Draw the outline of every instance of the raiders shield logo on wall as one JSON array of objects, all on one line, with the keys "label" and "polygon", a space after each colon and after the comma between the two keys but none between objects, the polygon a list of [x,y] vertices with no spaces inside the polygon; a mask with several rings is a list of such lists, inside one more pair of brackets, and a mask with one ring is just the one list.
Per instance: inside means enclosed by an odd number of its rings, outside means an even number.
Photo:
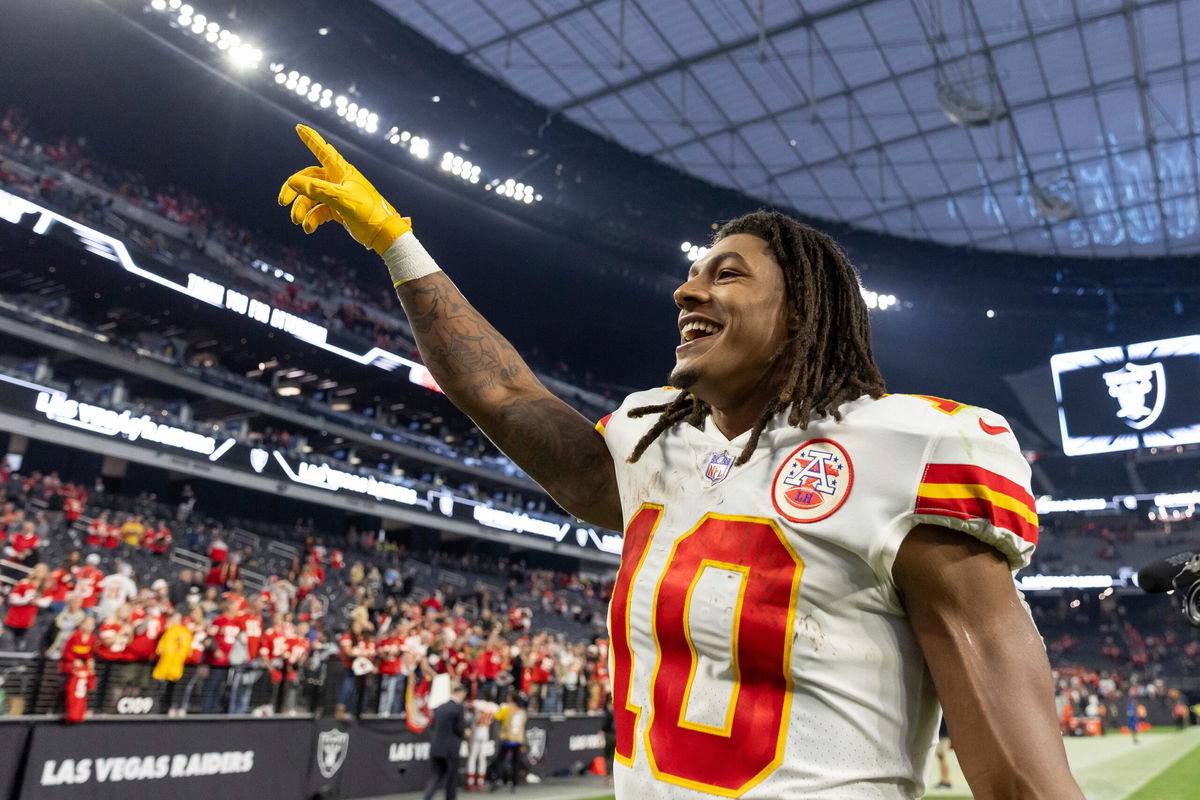
[{"label": "raiders shield logo on wall", "polygon": [[328,779],[335,775],[344,761],[348,750],[349,733],[338,729],[330,729],[320,733],[318,737],[317,757],[319,770],[322,776]]},{"label": "raiders shield logo on wall", "polygon": [[526,731],[526,742],[528,749],[528,755],[531,762],[536,763],[540,761],[545,752],[547,737],[547,732],[544,728],[538,727],[529,727]]}]

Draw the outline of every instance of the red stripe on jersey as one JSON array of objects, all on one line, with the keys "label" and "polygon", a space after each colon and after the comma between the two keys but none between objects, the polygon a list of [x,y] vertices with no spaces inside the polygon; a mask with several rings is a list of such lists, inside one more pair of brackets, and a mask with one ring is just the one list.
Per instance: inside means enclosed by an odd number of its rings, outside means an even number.
[{"label": "red stripe on jersey", "polygon": [[595,426],[595,429],[603,435],[605,434],[606,428],[613,414],[610,413],[598,421]]},{"label": "red stripe on jersey", "polygon": [[980,498],[930,498],[918,495],[915,513],[920,514],[952,517],[965,520],[980,519],[990,522],[994,526],[1008,530],[1030,543],[1036,545],[1038,540],[1038,528],[1015,512],[997,506],[988,500]]},{"label": "red stripe on jersey", "polygon": [[970,464],[928,464],[921,483],[966,484],[978,484],[998,492],[1003,493],[1029,507],[1030,511],[1036,513],[1035,500],[1028,490],[1020,484],[997,473]]}]

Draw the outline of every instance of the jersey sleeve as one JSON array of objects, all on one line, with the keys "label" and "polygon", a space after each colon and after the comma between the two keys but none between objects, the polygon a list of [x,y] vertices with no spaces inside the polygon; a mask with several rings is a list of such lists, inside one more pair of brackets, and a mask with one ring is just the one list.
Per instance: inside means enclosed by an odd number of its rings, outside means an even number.
[{"label": "jersey sleeve", "polygon": [[910,529],[917,524],[933,524],[963,532],[991,545],[1003,553],[1014,571],[1029,565],[1038,540],[1039,525],[1030,481],[1031,471],[1006,420],[998,414],[980,408],[964,407],[954,414],[929,447],[911,511],[906,520]]}]

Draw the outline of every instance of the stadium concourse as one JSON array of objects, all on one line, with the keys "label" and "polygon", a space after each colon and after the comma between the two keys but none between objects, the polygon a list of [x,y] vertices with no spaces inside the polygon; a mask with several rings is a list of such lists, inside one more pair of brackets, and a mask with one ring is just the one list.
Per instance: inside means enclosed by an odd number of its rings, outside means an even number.
[{"label": "stadium concourse", "polygon": [[[306,238],[276,203],[282,183],[311,159],[293,130],[313,128],[375,183],[473,305],[509,340],[540,382],[605,435],[611,414],[634,391],[663,384],[680,342],[676,307],[697,302],[673,293],[719,260],[708,257],[720,225],[762,206],[829,232],[856,268],[875,360],[894,391],[1004,443],[1021,481],[939,484],[947,507],[974,523],[1019,517],[1032,562],[1014,576],[1050,662],[1055,717],[1072,774],[1088,800],[1186,800],[1200,787],[1200,5],[1187,0],[45,0],[13,5],[0,28],[0,48],[17,68],[0,71],[0,798],[418,798],[432,773],[432,709],[460,682],[487,738],[460,765],[465,789],[509,789],[534,800],[608,800],[621,780],[650,765],[655,796],[709,797],[714,784],[661,778],[650,739],[654,714],[606,701],[637,684],[651,713],[660,701],[667,566],[643,570],[646,549],[621,566],[628,515],[602,515],[604,526],[529,475],[540,458],[519,458],[528,474],[448,399],[454,375],[438,361],[468,353],[487,333],[430,349],[429,322],[405,317],[387,267],[332,224]],[[677,666],[719,681],[740,672],[742,594],[731,629],[695,612],[693,599],[716,605],[715,573],[747,576],[753,566],[711,558],[695,572],[684,602]],[[926,775],[887,775],[893,795],[963,800],[972,794],[951,735],[911,747]],[[727,712],[679,703],[679,735],[742,754],[736,692]],[[780,723],[811,732],[830,685],[788,672],[790,715]],[[901,706],[896,689],[830,715],[851,728]],[[698,469],[706,492],[738,469],[729,452],[704,451]],[[823,519],[772,518],[806,557]],[[789,614],[820,592],[817,557],[805,562]],[[1035,705],[997,680],[995,717]],[[890,462],[865,465],[857,449],[848,482]],[[609,632],[608,606],[625,608],[626,626]],[[503,725],[489,721],[495,703],[514,700]],[[901,741],[867,743],[890,759]],[[628,453],[612,453],[617,471],[633,469]]]}]

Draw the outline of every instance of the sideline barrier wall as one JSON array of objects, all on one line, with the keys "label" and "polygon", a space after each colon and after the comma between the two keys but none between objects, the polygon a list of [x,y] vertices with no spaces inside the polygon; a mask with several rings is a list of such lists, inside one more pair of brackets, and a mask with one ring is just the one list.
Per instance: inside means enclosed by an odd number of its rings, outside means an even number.
[{"label": "sideline barrier wall", "polygon": [[[426,734],[413,734],[399,718],[362,720],[253,718],[197,719],[142,719],[132,720],[91,720],[74,725],[47,719],[0,722],[0,797],[28,800],[83,798],[105,800],[212,800],[262,800],[266,798],[307,798],[316,794],[349,799],[420,790],[429,776],[429,740]],[[598,716],[558,717],[533,716],[527,727],[529,761],[540,776],[580,771],[604,751]]]},{"label": "sideline barrier wall", "polygon": [[306,796],[312,721],[307,719],[241,719],[234,721],[90,721],[73,725],[57,722],[34,722],[19,795],[23,800],[68,800],[74,798],[129,800],[170,797],[174,800],[210,800],[214,798],[298,798]]},{"label": "sideline barrier wall", "polygon": [[0,722],[0,783],[0,797],[9,798],[17,798],[17,788],[16,783],[26,751],[26,747],[32,726],[25,722]]}]

